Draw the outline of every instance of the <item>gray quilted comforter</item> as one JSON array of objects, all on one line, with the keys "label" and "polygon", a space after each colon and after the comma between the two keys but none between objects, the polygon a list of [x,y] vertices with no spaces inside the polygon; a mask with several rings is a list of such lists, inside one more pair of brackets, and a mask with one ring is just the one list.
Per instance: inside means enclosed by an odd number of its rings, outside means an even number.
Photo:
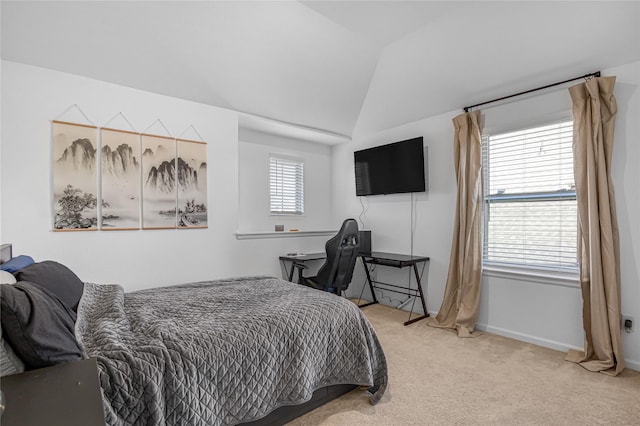
[{"label": "gray quilted comforter", "polygon": [[78,310],[76,335],[87,356],[97,358],[107,423],[113,425],[228,425],[259,419],[279,406],[297,404],[309,400],[314,390],[333,384],[352,384],[370,386],[372,404],[379,400],[387,385],[387,370],[385,356],[373,329],[359,308],[345,299],[274,278],[252,277],[189,284],[125,293],[120,285],[99,285],[87,283]]}]

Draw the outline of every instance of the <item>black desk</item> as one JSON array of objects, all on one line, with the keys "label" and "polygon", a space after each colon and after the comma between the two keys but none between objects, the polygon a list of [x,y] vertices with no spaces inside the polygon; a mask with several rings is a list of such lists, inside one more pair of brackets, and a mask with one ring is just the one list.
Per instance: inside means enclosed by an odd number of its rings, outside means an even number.
[{"label": "black desk", "polygon": [[[287,275],[289,281],[293,282],[294,264],[295,262],[303,263],[308,261],[321,260],[326,258],[326,253],[317,253],[294,255],[288,255],[280,256],[279,260]],[[286,266],[287,262],[291,262],[291,269],[288,271]]]},{"label": "black desk", "polygon": [[[428,317],[424,293],[421,282],[429,257],[380,252],[373,252],[369,254],[361,254],[360,259],[362,260],[372,296],[373,301],[360,306],[369,306],[378,302],[374,289],[378,289],[397,293],[420,299],[423,309],[424,314],[412,319],[413,309],[413,305],[408,320],[404,322],[405,326]],[[416,281],[416,288],[411,288],[411,279],[406,287],[395,284],[388,283],[372,280],[370,270],[377,265],[392,267],[400,269],[406,267],[412,267]],[[418,268],[420,262],[423,266],[419,272]]]},{"label": "black desk", "polygon": [[[426,266],[429,261],[429,257],[380,252],[372,252],[370,253],[363,253],[358,256],[362,260],[373,301],[359,306],[364,307],[379,303],[375,293],[375,289],[389,291],[420,299],[423,309],[424,315],[419,316],[412,319],[413,307],[409,315],[409,319],[403,325],[408,325],[428,317],[424,292],[422,286],[422,279]],[[412,267],[416,282],[416,288],[411,288],[411,279],[407,286],[401,286],[394,284],[376,281],[371,278],[371,269],[377,265],[397,268]],[[279,259],[288,277],[289,281],[293,281],[294,262],[303,263],[309,261],[326,259],[325,253],[312,253],[301,255],[292,255],[280,256]],[[287,271],[286,262],[291,262],[291,269]],[[418,264],[422,264],[421,270],[418,269]]]}]

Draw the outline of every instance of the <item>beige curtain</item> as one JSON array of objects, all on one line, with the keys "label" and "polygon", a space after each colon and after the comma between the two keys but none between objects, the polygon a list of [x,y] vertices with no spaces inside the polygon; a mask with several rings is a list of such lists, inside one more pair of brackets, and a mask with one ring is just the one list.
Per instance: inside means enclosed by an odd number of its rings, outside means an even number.
[{"label": "beige curtain", "polygon": [[578,209],[578,251],[583,302],[583,321],[585,333],[584,352],[570,351],[566,359],[578,363],[589,370],[606,372],[617,376],[625,367],[621,339],[619,240],[613,185],[610,174],[615,120],[617,107],[613,91],[616,77],[593,78],[569,89],[573,104],[574,130],[573,148],[574,152],[574,170]]},{"label": "beige curtain", "polygon": [[480,110],[459,115],[453,119],[455,132],[454,139],[454,162],[458,187],[453,237],[448,274],[443,302],[437,316],[427,323],[432,326],[458,330],[458,337],[470,337],[474,329],[479,308],[481,281],[481,259],[482,255],[481,226],[482,196]]}]

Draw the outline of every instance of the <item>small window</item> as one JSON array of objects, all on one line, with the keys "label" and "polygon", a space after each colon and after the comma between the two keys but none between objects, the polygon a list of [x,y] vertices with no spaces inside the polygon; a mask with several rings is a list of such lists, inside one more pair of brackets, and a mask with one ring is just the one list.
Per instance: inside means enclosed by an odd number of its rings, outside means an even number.
[{"label": "small window", "polygon": [[484,224],[483,264],[489,266],[499,266],[572,272],[577,271],[577,209],[573,170],[573,158],[572,147],[573,125],[572,120],[536,127],[513,132],[483,136]]},{"label": "small window", "polygon": [[299,160],[270,156],[270,213],[273,215],[304,215],[304,163]]}]

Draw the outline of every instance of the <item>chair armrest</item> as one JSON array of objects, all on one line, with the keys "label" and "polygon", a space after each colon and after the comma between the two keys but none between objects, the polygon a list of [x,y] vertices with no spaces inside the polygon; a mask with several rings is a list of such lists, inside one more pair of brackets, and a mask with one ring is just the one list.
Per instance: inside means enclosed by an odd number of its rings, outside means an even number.
[{"label": "chair armrest", "polygon": [[293,267],[299,269],[299,270],[308,269],[308,266],[303,263],[294,261],[292,264]]},{"label": "chair armrest", "polygon": [[298,278],[297,280],[298,284],[303,284],[303,281],[305,277],[303,275],[303,270],[308,269],[308,266],[301,262],[292,262],[292,267],[297,269],[298,271]]}]

